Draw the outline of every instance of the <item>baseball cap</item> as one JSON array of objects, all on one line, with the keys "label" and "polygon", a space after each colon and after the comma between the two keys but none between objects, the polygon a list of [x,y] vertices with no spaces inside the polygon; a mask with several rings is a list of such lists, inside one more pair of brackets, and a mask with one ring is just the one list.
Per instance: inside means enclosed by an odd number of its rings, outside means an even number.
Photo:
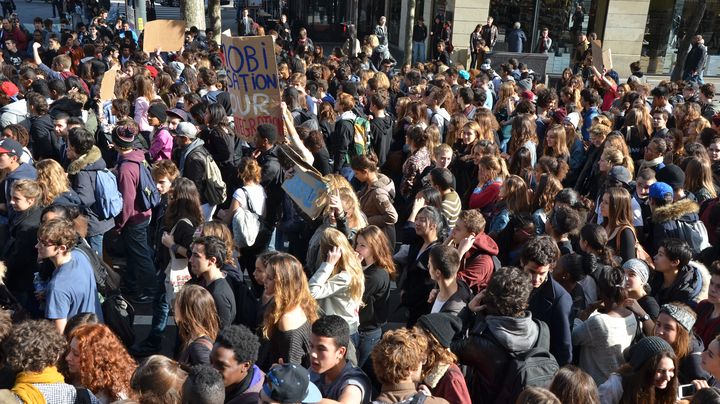
[{"label": "baseball cap", "polygon": [[177,125],[175,131],[178,136],[183,136],[189,139],[194,140],[197,135],[197,128],[192,123],[186,122],[182,122]]},{"label": "baseball cap", "polygon": [[14,98],[18,96],[19,91],[18,87],[13,83],[10,81],[3,81],[0,85],[0,91],[10,98]]},{"label": "baseball cap", "polygon": [[654,199],[669,200],[673,200],[673,190],[671,186],[666,183],[662,182],[656,182],[650,186],[649,191],[649,197]]},{"label": "baseball cap", "polygon": [[460,78],[461,77],[466,81],[470,79],[470,75],[468,71],[464,70],[460,70],[458,74],[459,74]]},{"label": "baseball cap", "polygon": [[21,144],[14,140],[9,138],[7,138],[0,141],[0,154],[9,154],[17,156],[22,158],[23,152],[23,148]]},{"label": "baseball cap", "polygon": [[580,114],[577,112],[572,112],[566,115],[565,121],[570,123],[577,129],[579,125],[580,121]]},{"label": "baseball cap", "polygon": [[166,111],[166,114],[172,116],[177,117],[181,119],[181,121],[187,121],[188,117],[186,112],[179,108],[173,108]]},{"label": "baseball cap", "polygon": [[266,375],[262,391],[265,395],[273,401],[281,403],[316,403],[321,401],[322,397],[321,393],[315,384],[311,382],[309,372],[303,367],[292,364],[284,364],[273,367]]}]

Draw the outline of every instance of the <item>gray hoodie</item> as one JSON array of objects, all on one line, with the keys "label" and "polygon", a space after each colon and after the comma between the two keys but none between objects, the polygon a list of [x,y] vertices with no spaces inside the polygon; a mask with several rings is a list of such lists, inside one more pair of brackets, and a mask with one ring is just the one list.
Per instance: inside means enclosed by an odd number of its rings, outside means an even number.
[{"label": "gray hoodie", "polygon": [[5,127],[11,124],[20,124],[24,126],[29,130],[30,126],[27,104],[25,100],[19,100],[6,105],[0,109],[0,127]]},{"label": "gray hoodie", "polygon": [[526,351],[532,348],[536,345],[539,335],[539,327],[533,320],[531,315],[528,311],[524,317],[517,317],[495,316],[490,315],[486,317],[487,330],[491,331],[496,340],[506,349],[511,352],[519,352]]}]

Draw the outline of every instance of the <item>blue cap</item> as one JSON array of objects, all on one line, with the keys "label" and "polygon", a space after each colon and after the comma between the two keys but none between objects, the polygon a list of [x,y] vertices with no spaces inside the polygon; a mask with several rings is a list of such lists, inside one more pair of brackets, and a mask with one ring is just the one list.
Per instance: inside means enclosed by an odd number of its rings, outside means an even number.
[{"label": "blue cap", "polygon": [[470,75],[468,71],[464,70],[460,70],[458,74],[466,81],[470,79]]},{"label": "blue cap", "polygon": [[671,186],[666,183],[662,182],[656,182],[650,186],[649,191],[649,197],[655,199],[659,199],[663,200],[667,199],[672,200],[673,198],[673,190]]}]

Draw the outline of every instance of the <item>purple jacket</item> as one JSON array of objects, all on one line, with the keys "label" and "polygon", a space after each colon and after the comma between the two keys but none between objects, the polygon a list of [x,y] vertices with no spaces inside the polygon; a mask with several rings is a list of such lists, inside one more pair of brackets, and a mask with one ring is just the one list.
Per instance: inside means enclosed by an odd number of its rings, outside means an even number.
[{"label": "purple jacket", "polygon": [[123,208],[121,213],[115,219],[116,225],[120,230],[127,224],[137,224],[150,219],[151,214],[151,210],[142,210],[141,205],[142,201],[136,197],[140,181],[139,162],[141,165],[145,158],[142,150],[134,150],[126,154],[119,154],[118,159],[117,178],[118,188],[123,198]]},{"label": "purple jacket", "polygon": [[168,129],[164,124],[156,129],[153,138],[149,151],[151,157],[153,161],[166,160],[170,160],[172,156],[173,142],[173,138]]},{"label": "purple jacket", "polygon": [[239,392],[240,385],[229,386],[226,390],[226,399],[225,404],[254,404],[258,402],[259,394],[262,388],[265,378],[265,374],[255,365],[253,365],[253,375],[249,386],[245,391]]}]

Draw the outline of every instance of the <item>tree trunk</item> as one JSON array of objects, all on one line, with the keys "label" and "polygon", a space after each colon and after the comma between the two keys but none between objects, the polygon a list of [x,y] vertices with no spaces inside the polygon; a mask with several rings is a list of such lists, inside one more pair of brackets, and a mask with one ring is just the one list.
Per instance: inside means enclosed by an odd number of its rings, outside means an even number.
[{"label": "tree trunk", "polygon": [[688,52],[689,51],[692,39],[696,34],[705,11],[706,7],[706,0],[699,0],[697,6],[696,11],[685,30],[685,33],[678,46],[677,57],[671,76],[671,80],[674,81],[681,80],[683,76],[685,63]]},{"label": "tree trunk", "polygon": [[406,23],[407,25],[405,42],[404,49],[404,64],[412,64],[412,38],[414,26],[416,0],[408,0],[407,5],[407,16]]},{"label": "tree trunk", "polygon": [[222,21],[221,14],[221,0],[209,0],[210,16],[210,25],[213,31],[213,38],[219,45],[221,40]]},{"label": "tree trunk", "polygon": [[187,23],[188,29],[194,26],[200,31],[204,31],[206,28],[205,13],[204,4],[204,0],[188,0],[180,3],[186,3],[183,12],[183,17]]}]

